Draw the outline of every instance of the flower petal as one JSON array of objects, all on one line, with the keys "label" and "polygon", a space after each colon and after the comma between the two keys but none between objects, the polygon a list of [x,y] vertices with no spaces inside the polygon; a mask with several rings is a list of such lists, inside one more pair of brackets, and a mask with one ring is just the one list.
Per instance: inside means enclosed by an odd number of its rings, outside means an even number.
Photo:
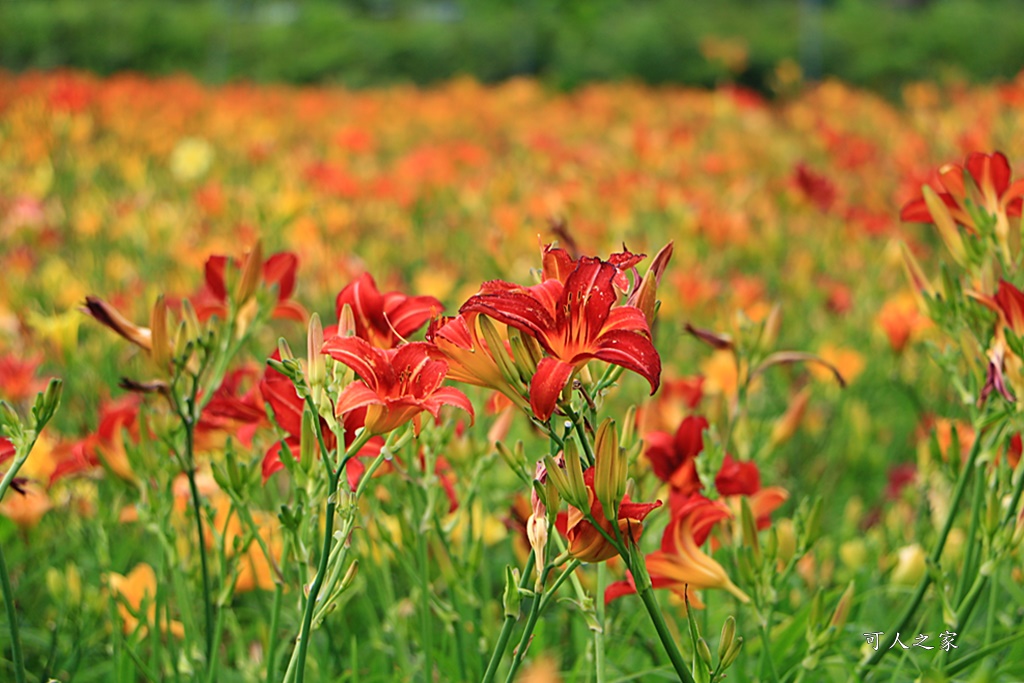
[{"label": "flower petal", "polygon": [[227,292],[224,280],[226,266],[228,262],[228,257],[221,255],[214,255],[209,257],[205,264],[204,271],[206,284],[210,290],[218,300],[224,301],[227,297]]},{"label": "flower petal", "polygon": [[621,330],[615,330],[601,336],[598,340],[599,345],[593,356],[599,359],[632,370],[649,381],[652,396],[660,385],[661,362],[659,354],[648,337],[640,333]]},{"label": "flower petal", "polygon": [[380,398],[376,392],[371,389],[362,381],[357,381],[346,386],[339,396],[335,406],[335,414],[341,416],[353,410],[373,405],[381,405],[385,402]]},{"label": "flower petal", "polygon": [[531,407],[537,418],[543,421],[548,420],[553,412],[559,396],[575,370],[577,366],[549,357],[544,357],[540,362],[531,382],[529,396]]},{"label": "flower petal", "polygon": [[326,340],[321,351],[352,369],[359,377],[376,390],[382,385],[387,386],[392,385],[393,381],[388,381],[393,375],[387,355],[382,349],[378,349],[364,339],[357,337],[347,337],[335,336]]}]

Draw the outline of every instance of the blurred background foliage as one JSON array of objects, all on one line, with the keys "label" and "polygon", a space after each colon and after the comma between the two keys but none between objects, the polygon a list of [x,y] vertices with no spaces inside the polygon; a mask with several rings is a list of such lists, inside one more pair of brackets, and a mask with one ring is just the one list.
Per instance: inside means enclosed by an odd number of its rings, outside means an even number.
[{"label": "blurred background foliage", "polygon": [[1020,14],[1020,0],[717,0],[710,2],[667,0],[135,0],[20,0],[0,3],[0,67],[15,71],[76,66],[102,74],[131,70],[158,75],[184,71],[212,83],[237,80],[331,83],[362,87],[401,83],[430,84],[466,74],[488,84],[516,76],[534,76],[557,88],[572,88],[591,81],[634,80],[647,83],[710,86],[733,82],[770,94],[796,78],[835,76],[853,85],[894,96],[909,81],[987,81],[1012,78],[1023,66],[1024,22],[1008,20]]}]

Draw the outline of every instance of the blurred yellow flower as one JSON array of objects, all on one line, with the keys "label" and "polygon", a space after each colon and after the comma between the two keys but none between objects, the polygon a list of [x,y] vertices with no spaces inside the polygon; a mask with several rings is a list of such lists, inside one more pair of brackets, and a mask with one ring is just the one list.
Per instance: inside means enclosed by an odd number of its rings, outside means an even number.
[{"label": "blurred yellow flower", "polygon": [[196,180],[204,176],[211,166],[214,158],[214,151],[210,143],[201,138],[188,137],[180,140],[174,148],[170,157],[170,169],[175,178],[183,182],[188,182]]}]

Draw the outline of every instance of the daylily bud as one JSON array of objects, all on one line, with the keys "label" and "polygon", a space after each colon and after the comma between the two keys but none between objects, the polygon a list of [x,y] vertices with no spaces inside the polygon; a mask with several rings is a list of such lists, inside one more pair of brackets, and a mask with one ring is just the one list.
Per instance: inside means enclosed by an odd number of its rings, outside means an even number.
[{"label": "daylily bud", "polygon": [[151,331],[146,328],[141,328],[130,322],[116,309],[104,300],[91,296],[87,296],[85,304],[85,312],[124,338],[147,351],[151,350]]},{"label": "daylily bud", "polygon": [[811,386],[806,386],[792,398],[786,411],[776,422],[772,430],[769,442],[771,448],[777,447],[792,438],[804,416],[811,393]]},{"label": "daylily bud", "polygon": [[151,353],[154,363],[160,372],[166,372],[170,359],[170,347],[167,322],[167,306],[163,295],[159,295],[154,303],[150,323],[152,348]]},{"label": "daylily bud", "polygon": [[303,410],[302,414],[302,418],[300,442],[300,456],[299,460],[302,470],[306,472],[311,471],[312,465],[315,459],[314,456],[319,446],[315,431],[315,426],[313,422],[315,418],[309,410]]},{"label": "daylily bud", "polygon": [[522,596],[519,591],[518,584],[518,570],[510,566],[506,566],[505,573],[505,584],[502,600],[505,617],[518,618],[520,613],[520,604]]},{"label": "daylily bud", "polygon": [[668,242],[656,255],[636,291],[629,298],[626,304],[635,306],[642,311],[649,325],[653,325],[655,317],[657,300],[657,288],[673,252],[673,242]]},{"label": "daylily bud", "polygon": [[760,561],[761,552],[756,523],[749,502],[748,496],[741,496],[740,499],[742,533],[745,545],[751,548],[755,560]]},{"label": "daylily bud", "polygon": [[526,468],[526,461],[524,452],[520,447],[523,442],[519,442],[515,450],[510,449],[507,445],[500,441],[495,443],[495,448],[504,461],[509,465],[513,472],[520,473],[525,472]]},{"label": "daylily bud", "polygon": [[813,640],[816,631],[820,628],[823,608],[822,601],[822,590],[818,589],[812,598],[808,617],[806,624],[807,636],[808,640]]},{"label": "daylily bud", "polygon": [[736,622],[734,616],[728,615],[723,625],[718,650],[718,658],[720,662],[724,660],[725,656],[732,647],[736,632]]},{"label": "daylily bud", "polygon": [[568,479],[568,493],[560,491],[561,495],[572,505],[580,509],[589,509],[588,491],[584,481],[583,472],[579,449],[575,442],[567,439],[563,453],[565,464],[565,469]]},{"label": "daylily bud", "polygon": [[348,303],[343,304],[339,313],[338,327],[337,334],[342,337],[348,337],[355,336],[357,327],[352,306]]},{"label": "daylily bud", "polygon": [[734,344],[732,339],[729,335],[717,333],[710,330],[695,327],[690,323],[686,323],[685,330],[690,334],[696,337],[716,350],[729,350],[733,348]]},{"label": "daylily bud", "polygon": [[892,583],[899,585],[910,586],[916,584],[923,576],[926,569],[926,554],[919,544],[913,544],[899,549],[897,563],[892,573],[891,578]]},{"label": "daylily bud", "polygon": [[532,366],[536,367],[545,355],[543,350],[540,344],[536,338],[529,334],[520,334],[520,338],[526,350],[530,356]]},{"label": "daylily bud", "polygon": [[523,340],[523,336],[519,330],[509,329],[509,341],[514,359],[515,366],[518,371],[519,377],[524,383],[528,383],[537,370],[537,362],[532,355],[527,349]]},{"label": "daylily bud", "polygon": [[796,537],[792,520],[788,518],[779,521],[773,528],[776,532],[778,540],[778,547],[777,556],[780,561],[786,563],[792,558],[796,551]]},{"label": "daylily bud", "polygon": [[527,521],[526,528],[527,536],[532,549],[535,555],[535,565],[537,572],[539,582],[542,575],[545,564],[545,552],[548,541],[548,520],[546,515],[531,514]]},{"label": "daylily bud", "polygon": [[354,581],[357,575],[359,566],[359,562],[358,559],[352,562],[342,579],[337,590],[339,593],[344,591],[350,587]]},{"label": "daylily bud", "polygon": [[186,339],[195,339],[199,338],[202,332],[202,326],[199,320],[194,307],[188,299],[184,299],[181,303],[180,309],[180,313],[182,320],[185,325]]},{"label": "daylily bud", "polygon": [[606,518],[610,521],[616,519],[619,505],[625,492],[626,478],[626,460],[620,449],[614,421],[609,418],[600,425],[595,440],[595,467],[594,492],[602,506]]},{"label": "daylily bud", "polygon": [[823,511],[823,499],[819,497],[815,499],[810,511],[805,519],[804,530],[804,538],[801,540],[804,547],[809,548],[819,537],[821,533],[821,523]]},{"label": "daylily bud", "polygon": [[51,566],[47,568],[45,575],[45,581],[49,594],[54,598],[56,602],[65,603],[65,577],[56,567]]},{"label": "daylily bud", "polygon": [[720,670],[724,672],[726,670],[736,661],[741,650],[744,640],[742,637],[738,637],[733,643],[732,647],[720,661]]},{"label": "daylily bud", "polygon": [[706,666],[710,669],[713,668],[713,661],[710,649],[703,637],[697,638],[697,653]]},{"label": "daylily bud", "polygon": [[66,591],[66,599],[72,605],[76,605],[81,602],[82,594],[82,586],[81,575],[76,565],[74,563],[67,565],[64,578]]},{"label": "daylily bud", "polygon": [[295,357],[287,341],[282,336],[278,341],[278,351],[282,363],[288,365],[289,361],[294,361]]},{"label": "daylily bud", "polygon": [[760,336],[760,348],[767,350],[773,349],[777,340],[781,325],[781,305],[775,304],[771,309],[763,323],[762,332]]},{"label": "daylily bud", "polygon": [[252,297],[261,279],[263,263],[261,242],[257,241],[252,250],[248,254],[243,267],[241,279],[236,291],[235,304],[240,307]]},{"label": "daylily bud", "polygon": [[258,301],[254,298],[251,298],[238,308],[235,320],[235,331],[234,335],[236,340],[242,339],[248,330],[250,325],[255,318],[259,311]]},{"label": "daylily bud", "polygon": [[858,537],[844,542],[840,546],[838,552],[840,559],[845,566],[851,569],[858,569],[864,566],[867,556],[867,548],[863,539]]},{"label": "daylily bud", "polygon": [[518,372],[505,350],[505,342],[493,321],[487,315],[479,315],[478,320],[480,329],[488,348],[500,371],[505,382],[516,387],[522,383]]},{"label": "daylily bud", "polygon": [[0,434],[4,434],[12,436],[22,431],[21,419],[11,405],[6,400],[0,400]]},{"label": "daylily bud", "polygon": [[1002,515],[1001,505],[997,495],[988,495],[986,503],[986,507],[984,521],[984,526],[985,530],[989,536],[993,535],[999,529]]},{"label": "daylily bud", "polygon": [[903,268],[920,307],[922,311],[927,311],[927,301],[921,298],[934,299],[936,295],[933,287],[916,259],[905,242],[899,242]]},{"label": "daylily bud", "polygon": [[935,225],[939,232],[941,238],[955,261],[961,266],[966,263],[967,257],[965,245],[950,211],[932,188],[928,186],[922,186],[922,192],[923,198]]},{"label": "daylily bud", "polygon": [[32,411],[34,419],[34,429],[38,432],[48,423],[60,405],[63,387],[63,380],[56,378],[51,378],[44,392],[38,394]]},{"label": "daylily bud", "polygon": [[326,362],[321,351],[324,341],[324,335],[322,325],[318,314],[314,312],[310,318],[307,335],[307,381],[312,388],[322,385],[326,378]]},{"label": "daylily bud", "polygon": [[552,483],[562,498],[564,498],[572,504],[575,499],[566,470],[559,466],[551,455],[547,455],[543,459],[547,475],[547,481]]},{"label": "daylily bud", "polygon": [[634,444],[637,421],[637,408],[635,404],[629,407],[623,420],[624,426],[621,432],[619,440],[619,447],[625,451]]},{"label": "daylily bud", "polygon": [[840,631],[846,623],[848,617],[854,594],[854,588],[855,584],[852,580],[840,598],[830,621],[830,626],[835,628]]}]

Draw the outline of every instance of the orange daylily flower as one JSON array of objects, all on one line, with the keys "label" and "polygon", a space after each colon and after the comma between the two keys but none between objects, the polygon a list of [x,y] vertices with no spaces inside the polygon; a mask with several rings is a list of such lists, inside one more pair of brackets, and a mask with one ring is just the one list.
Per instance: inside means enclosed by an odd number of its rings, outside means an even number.
[{"label": "orange daylily flower", "polygon": [[[575,558],[584,562],[595,563],[605,561],[617,555],[617,551],[604,535],[587,520],[583,512],[569,505],[566,526],[565,535],[568,540],[570,554]],[[622,501],[618,511],[617,524],[621,538],[627,542],[637,543],[643,528],[643,521],[650,512],[662,505],[661,500],[650,503],[636,503],[630,502],[627,495]],[[604,532],[614,537],[615,531],[610,521],[606,519],[603,508],[594,491],[594,480],[596,468],[592,467],[583,472],[591,515],[601,526]]]},{"label": "orange daylily flower", "polygon": [[[1024,200],[1024,178],[1011,182],[1011,169],[1007,158],[1001,151],[988,154],[973,151],[962,164],[946,164],[938,170],[939,178],[935,188],[939,198],[949,211],[953,219],[962,226],[974,231],[973,220],[967,210],[967,201],[981,206],[1004,222],[1011,217],[1020,217]],[[920,197],[907,203],[901,210],[900,216],[902,221],[930,223],[935,219],[924,198]],[[965,172],[976,185],[978,192],[969,187],[965,181]]]},{"label": "orange daylily flower", "polygon": [[[115,573],[109,575],[108,580],[111,591],[120,598],[118,609],[123,624],[124,634],[130,635],[140,628],[140,622],[144,619],[146,623],[141,623],[141,633],[144,638],[148,628],[147,624],[157,621],[155,598],[157,590],[157,580],[154,570],[149,564],[140,563],[131,570],[127,576]],[[170,621],[169,632],[177,638],[184,638],[184,626],[180,621]],[[161,630],[165,622],[160,620]]]},{"label": "orange daylily flower", "polygon": [[904,293],[886,301],[878,313],[877,320],[885,333],[894,352],[901,353],[910,340],[917,337],[932,324],[930,319],[921,313],[916,297],[910,293]]},{"label": "orange daylily flower", "polygon": [[[646,565],[654,588],[668,588],[681,597],[687,597],[691,605],[701,609],[704,603],[691,591],[695,589],[720,588],[727,590],[742,602],[749,602],[749,597],[733,583],[721,565],[700,549],[715,524],[732,516],[727,507],[720,501],[712,501],[696,494],[690,498],[685,505],[673,511],[673,516],[663,536],[661,549],[646,556]],[[605,602],[636,591],[632,576],[627,573],[627,580],[611,584],[605,594]]]},{"label": "orange daylily flower", "polygon": [[[42,518],[53,506],[46,489],[38,483],[20,478],[16,478],[0,504],[0,515],[6,517],[16,524],[21,530],[27,530],[36,526]],[[4,448],[0,443],[0,452]]]}]

